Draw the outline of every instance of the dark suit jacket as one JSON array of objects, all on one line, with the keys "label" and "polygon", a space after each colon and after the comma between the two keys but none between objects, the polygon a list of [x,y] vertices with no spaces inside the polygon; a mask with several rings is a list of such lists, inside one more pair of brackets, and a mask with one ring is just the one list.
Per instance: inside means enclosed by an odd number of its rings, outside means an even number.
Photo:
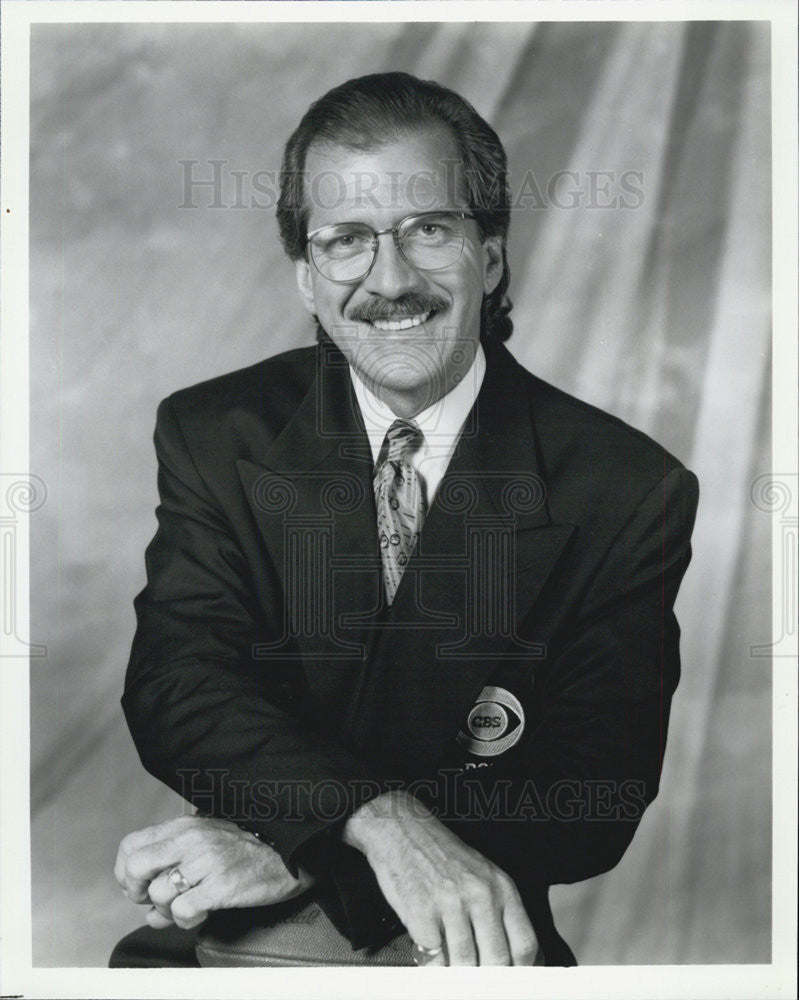
[{"label": "dark suit jacket", "polygon": [[[696,478],[658,444],[622,422],[555,389],[522,369],[502,345],[488,345],[485,381],[390,610],[384,606],[372,486],[372,458],[343,357],[328,341],[176,393],[160,405],[155,437],[159,466],[158,532],[146,552],[148,584],[136,600],[138,624],[122,703],[144,767],[201,808],[235,819],[275,846],[290,867],[300,859],[321,872],[330,914],[358,946],[397,932],[365,860],[336,840],[335,828],[363,801],[398,782],[427,781],[415,787],[448,825],[509,873],[520,888],[550,965],[568,963],[571,955],[554,930],[546,896],[549,884],[586,879],[617,864],[658,787],[671,698],[679,677],[678,626],[671,608],[686,567],[697,496]],[[501,731],[521,731],[515,746],[491,757],[469,751],[467,717],[487,684],[517,697],[523,719],[511,709]]]}]

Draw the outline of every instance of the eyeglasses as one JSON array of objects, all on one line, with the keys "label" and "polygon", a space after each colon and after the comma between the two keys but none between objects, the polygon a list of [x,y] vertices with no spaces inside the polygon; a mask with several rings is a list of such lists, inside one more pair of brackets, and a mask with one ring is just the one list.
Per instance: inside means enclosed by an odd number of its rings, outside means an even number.
[{"label": "eyeglasses", "polygon": [[417,269],[427,271],[441,270],[455,263],[461,255],[465,239],[465,220],[476,218],[467,212],[433,211],[405,217],[394,227],[378,231],[363,223],[343,223],[322,227],[307,234],[307,242],[311,259],[317,270],[326,278],[335,282],[346,283],[360,280],[369,273],[376,259],[380,235],[391,233],[396,247],[404,260]]}]

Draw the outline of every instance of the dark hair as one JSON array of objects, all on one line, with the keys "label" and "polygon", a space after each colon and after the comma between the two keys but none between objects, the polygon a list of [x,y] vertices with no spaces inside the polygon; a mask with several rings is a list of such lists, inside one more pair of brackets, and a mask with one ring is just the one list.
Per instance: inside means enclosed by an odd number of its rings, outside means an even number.
[{"label": "dark hair", "polygon": [[506,294],[511,276],[505,250],[511,217],[506,154],[496,133],[464,98],[443,86],[398,71],[354,78],[333,89],[312,104],[285,145],[277,213],[281,241],[288,256],[295,260],[305,255],[308,210],[305,200],[304,171],[307,152],[313,142],[326,142],[365,152],[398,138],[415,127],[446,126],[453,138],[460,153],[469,206],[477,221],[482,238],[501,236],[503,272],[496,289],[482,300],[481,336],[506,341],[512,332],[511,303]]}]

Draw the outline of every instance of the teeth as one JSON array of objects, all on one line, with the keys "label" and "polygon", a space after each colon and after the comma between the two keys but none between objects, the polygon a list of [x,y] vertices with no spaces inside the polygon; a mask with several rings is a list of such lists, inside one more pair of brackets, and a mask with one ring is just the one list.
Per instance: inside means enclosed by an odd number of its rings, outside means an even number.
[{"label": "teeth", "polygon": [[377,320],[373,321],[373,325],[378,329],[385,331],[399,331],[419,326],[427,320],[431,314],[431,311],[399,320]]}]

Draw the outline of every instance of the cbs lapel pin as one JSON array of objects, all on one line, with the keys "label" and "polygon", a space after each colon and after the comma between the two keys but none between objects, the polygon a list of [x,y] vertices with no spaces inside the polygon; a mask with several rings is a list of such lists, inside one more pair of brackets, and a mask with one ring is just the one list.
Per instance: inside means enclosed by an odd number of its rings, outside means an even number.
[{"label": "cbs lapel pin", "polygon": [[[517,744],[523,733],[525,722],[524,712],[520,702],[509,690],[496,686],[485,686],[481,692],[475,704],[468,714],[466,726],[467,732],[460,730],[456,738],[458,743],[475,755],[486,757],[499,755]],[[515,714],[515,720],[510,716]]]}]

